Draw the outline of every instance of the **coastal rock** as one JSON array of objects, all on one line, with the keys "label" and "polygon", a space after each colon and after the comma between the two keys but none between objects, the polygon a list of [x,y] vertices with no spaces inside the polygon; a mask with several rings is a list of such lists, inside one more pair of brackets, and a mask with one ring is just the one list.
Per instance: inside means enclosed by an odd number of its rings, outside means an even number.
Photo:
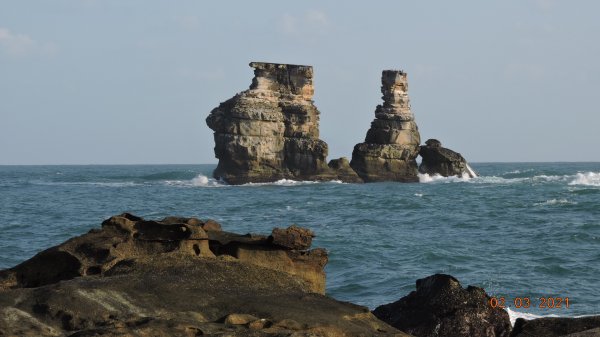
[{"label": "coastal rock", "polygon": [[382,74],[382,83],[381,90],[383,94],[383,104],[376,107],[375,117],[363,143],[357,144],[354,148],[350,165],[365,182],[387,181],[418,182],[416,157],[419,151],[420,137],[417,125],[410,108],[409,98],[407,93],[408,89],[407,74],[401,71],[384,70]]},{"label": "coastal rock", "polygon": [[313,231],[293,225],[286,229],[274,228],[271,235],[271,242],[276,245],[285,248],[290,249],[305,250],[310,248],[314,235]]},{"label": "coastal rock", "polygon": [[331,180],[340,178],[327,165],[328,145],[319,138],[319,112],[312,99],[314,91],[313,84],[313,70],[311,66],[254,62],[249,65],[254,69],[255,76],[249,89],[238,94],[213,109],[206,120],[207,125],[214,131],[215,155],[219,160],[218,166],[213,173],[214,177],[232,184],[242,184],[252,182],[271,182],[283,179],[306,180]]},{"label": "coastal rock", "polygon": [[488,303],[490,298],[482,288],[470,286],[464,290],[458,280],[451,276],[442,274],[436,274],[423,279],[417,279],[415,291],[395,302],[377,307],[373,312],[376,317],[401,330],[419,337],[508,337],[511,329],[510,320],[507,312],[499,308],[492,308]]},{"label": "coastal rock", "polygon": [[[322,274],[328,256],[323,249],[299,250],[281,247],[272,243],[270,237],[258,235],[241,235],[220,230],[203,231],[201,219],[169,217],[159,221],[145,220],[130,214],[125,213],[103,221],[102,227],[47,250],[12,268],[0,271],[0,336],[67,336],[71,337],[114,336],[282,336],[408,336],[374,317],[367,308],[335,300],[318,293],[324,291],[324,278],[321,285],[314,283]],[[304,233],[308,231],[298,227],[297,232]]]},{"label": "coastal rock", "polygon": [[419,172],[424,174],[435,175],[440,175],[445,177],[454,176],[461,176],[465,175],[472,178],[477,176],[475,172],[469,167],[467,162],[460,153],[455,152],[442,146],[441,142],[435,139],[430,139],[426,141],[426,145],[420,146],[419,155],[422,157],[422,161],[419,167]]},{"label": "coastal rock", "polygon": [[511,336],[512,337],[575,337],[600,336],[600,316],[590,316],[586,317],[573,318],[559,317],[548,317],[529,320],[525,320],[519,317],[515,322]]},{"label": "coastal rock", "polygon": [[328,164],[329,168],[335,172],[337,176],[337,179],[343,182],[350,183],[362,183],[364,182],[352,168],[350,165],[350,163],[346,157],[342,157],[337,159],[332,159]]}]

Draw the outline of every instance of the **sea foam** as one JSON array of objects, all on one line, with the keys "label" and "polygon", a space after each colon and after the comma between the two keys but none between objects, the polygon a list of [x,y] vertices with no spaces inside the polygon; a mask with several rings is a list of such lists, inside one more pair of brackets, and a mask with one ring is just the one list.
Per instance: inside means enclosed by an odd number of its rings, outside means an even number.
[{"label": "sea foam", "polygon": [[575,185],[596,186],[600,186],[600,173],[591,172],[587,172],[585,173],[577,173],[574,177],[574,179],[568,184],[571,185]]}]

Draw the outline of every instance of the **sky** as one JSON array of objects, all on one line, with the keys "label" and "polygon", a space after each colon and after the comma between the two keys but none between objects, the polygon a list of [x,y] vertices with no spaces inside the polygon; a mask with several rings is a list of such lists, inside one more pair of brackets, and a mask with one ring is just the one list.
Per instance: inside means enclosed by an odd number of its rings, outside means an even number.
[{"label": "sky", "polygon": [[401,69],[407,72],[412,109],[423,141],[434,137],[472,162],[600,161],[600,115],[598,99],[600,91],[600,2],[592,0],[412,1],[270,1],[64,0],[42,1],[0,0],[0,164],[141,164],[216,163],[212,131],[206,126],[205,119],[214,107],[250,86],[254,71],[247,65],[252,61],[313,65],[314,71],[315,103],[321,112],[320,135],[329,145],[329,159],[350,155],[355,144],[363,141],[377,105],[381,103],[380,78],[383,69]]}]

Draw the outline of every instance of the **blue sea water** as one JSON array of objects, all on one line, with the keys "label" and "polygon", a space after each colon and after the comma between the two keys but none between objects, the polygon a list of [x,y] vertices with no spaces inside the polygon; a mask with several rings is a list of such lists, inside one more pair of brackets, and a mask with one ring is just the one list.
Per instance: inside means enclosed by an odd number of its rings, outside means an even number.
[{"label": "blue sea water", "polygon": [[[103,219],[126,211],[151,219],[174,215],[217,219],[229,232],[269,234],[272,228],[295,224],[311,228],[317,235],[313,246],[327,248],[331,257],[327,268],[327,292],[332,297],[372,307],[394,301],[414,290],[415,280],[436,273],[446,273],[457,277],[465,286],[469,284],[483,286],[490,295],[506,298],[506,304],[512,311],[537,315],[573,316],[600,313],[600,163],[476,163],[471,165],[480,175],[474,179],[421,176],[422,183],[407,184],[397,183],[352,184],[281,181],[272,184],[224,185],[210,178],[214,165],[84,166],[0,166],[0,270],[16,265],[42,250],[99,226]],[[569,308],[542,309],[538,307],[540,297],[569,297]],[[515,297],[531,299],[531,307],[526,309],[513,307]]]}]

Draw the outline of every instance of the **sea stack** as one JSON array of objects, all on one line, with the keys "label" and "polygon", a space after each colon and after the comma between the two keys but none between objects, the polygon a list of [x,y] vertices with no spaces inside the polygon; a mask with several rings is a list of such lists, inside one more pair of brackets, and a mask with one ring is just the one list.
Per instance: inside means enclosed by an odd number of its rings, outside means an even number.
[{"label": "sea stack", "polygon": [[419,152],[420,135],[411,110],[409,101],[407,76],[405,72],[394,70],[384,70],[382,74],[382,83],[381,90],[383,94],[383,104],[377,106],[374,119],[363,143],[357,144],[354,148],[350,165],[365,182],[387,181],[418,182],[416,158]]},{"label": "sea stack", "polygon": [[307,180],[328,180],[338,178],[327,165],[328,145],[319,138],[319,111],[313,101],[313,70],[311,66],[254,62],[249,65],[254,69],[254,77],[249,89],[238,94],[213,109],[206,120],[208,126],[214,131],[215,147],[215,155],[220,160],[213,174],[215,178],[221,179],[230,184],[242,184],[250,182],[270,182],[282,179]]}]

